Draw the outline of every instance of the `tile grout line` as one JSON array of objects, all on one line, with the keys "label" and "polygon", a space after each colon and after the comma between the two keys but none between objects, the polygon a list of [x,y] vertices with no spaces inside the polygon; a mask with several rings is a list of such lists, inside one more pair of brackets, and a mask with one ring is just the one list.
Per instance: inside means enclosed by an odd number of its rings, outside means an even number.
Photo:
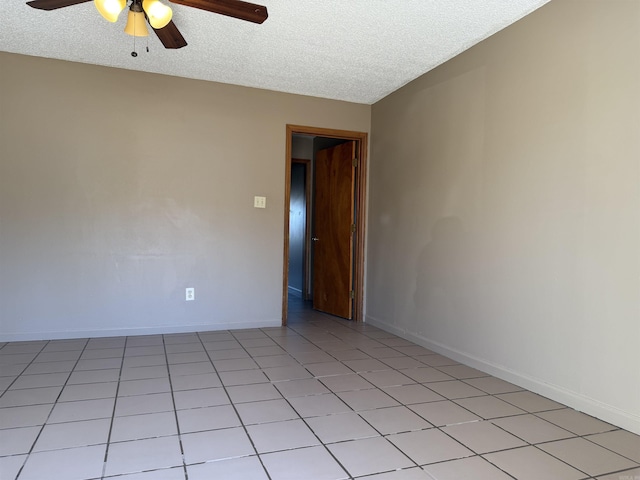
[{"label": "tile grout line", "polygon": [[113,429],[113,425],[116,417],[115,414],[117,408],[118,402],[118,395],[120,390],[120,386],[122,374],[129,337],[125,336],[119,372],[115,395],[114,396],[114,402],[110,422],[109,429],[103,463],[101,479],[104,479],[106,475],[106,470],[109,453],[109,451],[111,444],[111,438]]}]

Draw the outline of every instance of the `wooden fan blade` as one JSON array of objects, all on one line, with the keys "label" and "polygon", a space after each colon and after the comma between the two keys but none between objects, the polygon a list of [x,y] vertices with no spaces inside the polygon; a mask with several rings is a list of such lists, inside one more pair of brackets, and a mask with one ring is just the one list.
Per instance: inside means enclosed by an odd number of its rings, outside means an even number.
[{"label": "wooden fan blade", "polygon": [[92,0],[33,0],[26,3],[33,8],[49,11],[78,4],[85,3]]},{"label": "wooden fan blade", "polygon": [[228,16],[255,23],[261,24],[268,18],[267,7],[238,0],[170,0],[171,2],[196,8],[211,12]]},{"label": "wooden fan blade", "polygon": [[166,26],[160,29],[153,29],[166,49],[178,49],[183,47],[187,45],[187,43],[182,35],[178,29],[172,20]]}]

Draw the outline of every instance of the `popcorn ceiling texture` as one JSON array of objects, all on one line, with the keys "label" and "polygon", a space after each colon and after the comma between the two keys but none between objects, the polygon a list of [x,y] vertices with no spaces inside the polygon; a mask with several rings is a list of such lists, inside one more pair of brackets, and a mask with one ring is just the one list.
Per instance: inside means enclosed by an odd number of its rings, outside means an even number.
[{"label": "popcorn ceiling texture", "polygon": [[22,0],[1,0],[0,5],[0,49],[8,52],[185,77],[366,104],[372,104],[414,79],[545,4],[548,0],[314,0],[264,0],[257,2],[267,6],[270,16],[262,26],[180,5],[173,4],[174,21],[189,44],[183,49],[166,51],[153,32],[149,37],[135,39],[136,58],[132,57],[134,38],[123,33],[126,20],[126,9],[114,25],[100,17],[92,2],[47,12],[31,8]]}]

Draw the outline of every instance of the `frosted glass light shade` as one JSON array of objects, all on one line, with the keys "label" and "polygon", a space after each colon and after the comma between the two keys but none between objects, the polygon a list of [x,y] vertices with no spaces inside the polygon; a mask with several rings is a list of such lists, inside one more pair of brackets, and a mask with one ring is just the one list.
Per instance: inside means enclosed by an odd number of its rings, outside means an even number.
[{"label": "frosted glass light shade", "polygon": [[94,0],[94,4],[101,15],[107,20],[111,22],[116,22],[120,13],[124,9],[126,4],[126,0]]},{"label": "frosted glass light shade", "polygon": [[142,6],[147,15],[149,22],[153,28],[158,29],[165,27],[172,19],[172,9],[157,0],[143,0]]},{"label": "frosted glass light shade", "polygon": [[148,31],[146,25],[145,16],[143,12],[137,12],[130,10],[128,14],[128,19],[124,31],[126,33],[133,36],[142,37],[148,36]]}]

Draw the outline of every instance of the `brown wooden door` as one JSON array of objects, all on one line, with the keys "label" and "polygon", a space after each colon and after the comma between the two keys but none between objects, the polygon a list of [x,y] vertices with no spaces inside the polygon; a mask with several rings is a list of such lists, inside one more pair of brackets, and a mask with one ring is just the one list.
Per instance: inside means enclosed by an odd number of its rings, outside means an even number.
[{"label": "brown wooden door", "polygon": [[313,252],[313,308],[317,310],[348,319],[352,319],[353,247],[353,236],[352,227],[354,223],[355,168],[354,163],[356,148],[356,141],[350,141],[334,147],[318,151],[315,160],[315,186]]}]

